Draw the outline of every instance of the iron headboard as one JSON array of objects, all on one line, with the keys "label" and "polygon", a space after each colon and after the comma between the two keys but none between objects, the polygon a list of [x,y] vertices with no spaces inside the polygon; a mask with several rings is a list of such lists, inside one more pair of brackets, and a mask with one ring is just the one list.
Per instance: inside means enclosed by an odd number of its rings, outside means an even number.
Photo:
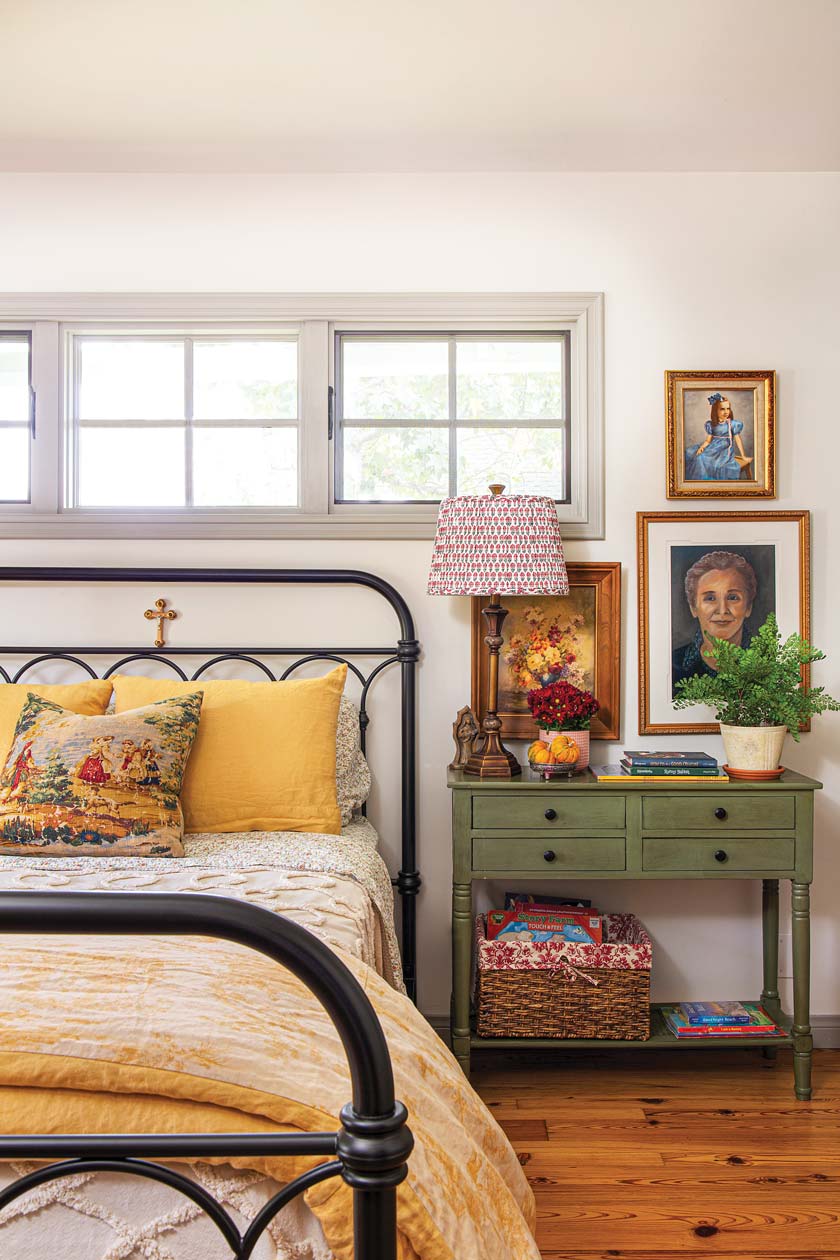
[{"label": "iron headboard", "polygon": [[[300,666],[319,659],[345,663],[361,685],[360,734],[363,752],[370,718],[366,705],[371,684],[386,668],[398,663],[401,676],[400,728],[401,744],[401,853],[399,870],[392,882],[402,901],[401,945],[405,983],[412,1000],[416,1000],[416,898],[422,882],[416,863],[416,669],[420,651],[412,616],[403,596],[386,580],[365,571],[345,569],[258,569],[59,567],[0,567],[0,582],[55,583],[121,583],[288,584],[351,585],[369,588],[383,597],[396,613],[400,627],[397,643],[383,647],[241,647],[224,650],[195,646],[156,648],[8,645],[0,647],[0,658],[31,654],[11,675],[0,662],[0,683],[19,682],[30,669],[48,660],[64,660],[81,668],[92,677],[108,678],[126,663],[146,659],[165,663],[185,682],[188,676],[172,657],[205,657],[191,679],[197,679],[212,666],[226,660],[243,660],[261,669],[270,680],[285,679]],[[281,674],[274,674],[260,657],[293,658]],[[117,658],[100,674],[85,657]],[[350,658],[370,658],[372,667],[366,674]]]}]

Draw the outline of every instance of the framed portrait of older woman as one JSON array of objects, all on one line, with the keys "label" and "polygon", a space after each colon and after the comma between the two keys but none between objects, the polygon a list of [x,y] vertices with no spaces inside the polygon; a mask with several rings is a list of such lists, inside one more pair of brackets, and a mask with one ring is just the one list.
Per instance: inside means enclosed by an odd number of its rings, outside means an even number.
[{"label": "framed portrait of older woman", "polygon": [[[795,632],[808,639],[810,618],[810,514],[806,511],[675,511],[637,514],[639,597],[639,734],[717,733],[719,729],[711,711],[701,706],[678,710],[673,707],[674,690],[679,680],[716,671],[711,638],[725,639],[747,647],[769,613],[775,613],[783,637]],[[803,679],[808,683],[808,668],[803,666]]]},{"label": "framed portrait of older woman", "polygon": [[774,371],[669,371],[665,372],[666,411],[667,497],[672,499],[695,498],[775,498],[775,463],[776,387]]}]

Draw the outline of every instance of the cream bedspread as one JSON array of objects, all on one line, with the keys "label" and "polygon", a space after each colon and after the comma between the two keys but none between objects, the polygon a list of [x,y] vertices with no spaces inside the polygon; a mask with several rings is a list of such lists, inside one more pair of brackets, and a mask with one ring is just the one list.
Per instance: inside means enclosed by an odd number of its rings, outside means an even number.
[{"label": "cream bedspread", "polygon": [[392,889],[387,869],[377,850],[378,834],[366,819],[358,817],[344,827],[339,836],[296,833],[187,834],[184,858],[120,857],[37,857],[0,855],[0,889],[35,891],[46,887],[70,891],[102,891],[207,892],[248,900],[297,920],[329,944],[357,956],[402,990],[401,964],[394,929]]},{"label": "cream bedspread", "polygon": [[[151,1107],[157,1129],[207,1129],[207,1109],[218,1109],[219,1129],[230,1126],[232,1112],[242,1129],[334,1127],[340,1107],[351,1096],[346,1061],[331,1023],[313,998],[288,972],[259,955],[226,942],[154,937],[140,949],[128,938],[0,937],[0,1114],[4,1131],[21,1131],[21,1118],[29,1116],[31,1128],[76,1126],[108,1132],[118,1115],[122,1128],[147,1128]],[[417,1143],[399,1199],[401,1260],[539,1260],[529,1227],[533,1222],[533,1198],[511,1147],[445,1047],[409,1001],[356,957],[342,957],[365,988],[385,1029],[394,1066],[397,1094],[406,1104]],[[351,1260],[349,1189],[334,1179],[312,1189],[306,1196],[331,1257]],[[109,1260],[158,1260],[174,1254],[210,1260],[209,1248],[175,1253],[161,1236],[142,1249],[123,1239],[107,1253]],[[251,1161],[249,1171],[283,1183],[312,1161]],[[317,1241],[302,1239],[274,1251],[278,1257],[318,1257]],[[2,1233],[21,1226],[20,1216],[0,1228],[0,1252],[11,1255]],[[247,1187],[242,1187],[242,1215],[254,1214],[245,1202]]]}]

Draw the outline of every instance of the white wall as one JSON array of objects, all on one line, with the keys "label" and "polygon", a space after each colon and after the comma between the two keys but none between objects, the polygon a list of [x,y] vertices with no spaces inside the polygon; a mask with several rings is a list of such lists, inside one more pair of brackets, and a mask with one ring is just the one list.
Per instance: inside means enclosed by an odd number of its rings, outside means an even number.
[{"label": "white wall", "polygon": [[[813,639],[831,655],[815,678],[840,695],[840,638],[837,365],[840,340],[840,175],[691,175],[335,176],[331,177],[13,176],[0,178],[0,288],[7,291],[430,290],[604,290],[606,295],[607,529],[605,541],[569,545],[569,558],[620,560],[624,568],[623,744],[654,745],[637,737],[635,511],[668,508],[664,493],[663,371],[667,368],[775,368],[779,379],[779,498],[776,507],[809,508],[813,514]],[[469,601],[425,596],[428,542],[297,543],[0,542],[0,563],[173,563],[360,566],[382,573],[404,592],[414,612],[424,647],[420,712],[420,860],[426,884],[420,907],[421,1000],[427,1013],[448,1009],[449,802],[444,782],[452,717],[469,696]],[[758,991],[760,974],[759,893],[750,883],[674,883],[599,885],[602,905],[638,911],[654,935],[656,992],[661,997],[743,996]],[[786,763],[825,781],[817,803],[813,1010],[840,1015],[836,838],[840,824],[840,716],[827,716],[785,754]],[[716,737],[678,742],[721,749]]]}]

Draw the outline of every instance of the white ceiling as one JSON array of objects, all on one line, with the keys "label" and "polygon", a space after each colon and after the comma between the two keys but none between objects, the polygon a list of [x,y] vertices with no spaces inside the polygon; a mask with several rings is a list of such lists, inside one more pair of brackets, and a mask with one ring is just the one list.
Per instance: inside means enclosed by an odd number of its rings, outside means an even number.
[{"label": "white ceiling", "polygon": [[840,0],[456,0],[64,0],[0,0],[0,171],[204,171],[785,170],[840,170]]}]

